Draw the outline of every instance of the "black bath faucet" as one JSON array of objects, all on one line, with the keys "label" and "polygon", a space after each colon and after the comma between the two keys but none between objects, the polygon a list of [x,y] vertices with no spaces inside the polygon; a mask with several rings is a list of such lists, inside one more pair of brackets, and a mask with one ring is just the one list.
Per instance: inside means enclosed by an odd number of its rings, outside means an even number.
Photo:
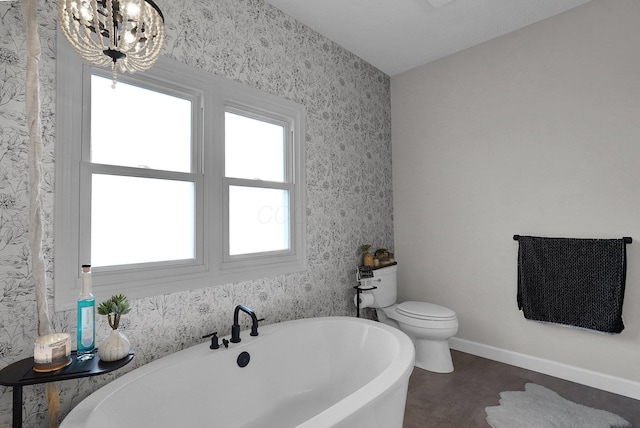
[{"label": "black bath faucet", "polygon": [[234,343],[238,343],[241,341],[240,336],[240,327],[238,321],[239,311],[242,311],[248,314],[252,319],[251,336],[258,336],[258,320],[253,310],[250,309],[242,305],[237,305],[234,312],[234,323],[232,327],[232,332],[230,342]]}]

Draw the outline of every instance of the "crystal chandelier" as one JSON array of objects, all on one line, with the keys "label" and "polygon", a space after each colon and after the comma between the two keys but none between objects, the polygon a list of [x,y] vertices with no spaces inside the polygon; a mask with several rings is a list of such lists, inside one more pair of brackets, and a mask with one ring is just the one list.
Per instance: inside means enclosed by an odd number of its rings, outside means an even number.
[{"label": "crystal chandelier", "polygon": [[163,14],[153,0],[59,0],[59,24],[66,38],[74,49],[87,61],[98,66],[111,66],[113,71],[113,87],[115,87],[118,69],[122,72],[131,72],[147,70],[156,62],[162,49],[165,35]]}]

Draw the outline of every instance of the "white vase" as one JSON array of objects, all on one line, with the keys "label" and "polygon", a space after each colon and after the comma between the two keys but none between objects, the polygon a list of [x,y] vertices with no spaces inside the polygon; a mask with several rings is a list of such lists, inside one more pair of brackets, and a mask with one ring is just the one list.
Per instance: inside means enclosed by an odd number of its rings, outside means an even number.
[{"label": "white vase", "polygon": [[116,329],[111,331],[111,332],[100,345],[98,349],[98,354],[101,360],[107,362],[116,361],[126,357],[129,353],[131,346],[129,341],[125,335]]}]

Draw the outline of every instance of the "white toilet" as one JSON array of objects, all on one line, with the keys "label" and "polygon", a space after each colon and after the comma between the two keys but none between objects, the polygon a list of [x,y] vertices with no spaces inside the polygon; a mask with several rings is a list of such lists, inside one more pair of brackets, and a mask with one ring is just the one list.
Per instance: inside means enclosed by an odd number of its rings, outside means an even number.
[{"label": "white toilet", "polygon": [[375,288],[369,291],[362,291],[360,299],[360,308],[370,307],[376,308],[378,319],[382,322],[400,329],[408,335],[414,343],[415,351],[415,366],[429,371],[441,373],[451,373],[454,369],[449,348],[448,339],[456,334],[458,330],[458,320],[455,312],[449,308],[424,302],[410,301],[396,304],[397,292],[397,265],[381,268],[373,270],[373,277],[360,279],[360,289]]}]

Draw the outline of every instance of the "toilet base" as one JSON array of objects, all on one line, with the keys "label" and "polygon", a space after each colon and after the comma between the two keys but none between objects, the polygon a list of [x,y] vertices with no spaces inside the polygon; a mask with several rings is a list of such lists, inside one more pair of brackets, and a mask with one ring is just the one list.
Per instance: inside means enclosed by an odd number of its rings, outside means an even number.
[{"label": "toilet base", "polygon": [[[458,323],[457,319],[445,321],[430,322],[426,321],[419,327],[407,323],[405,318],[404,322],[397,318],[401,318],[395,311],[393,306],[386,308],[376,308],[377,316],[380,321],[399,329],[409,336],[414,345],[415,353],[415,366],[428,371],[439,373],[450,373],[454,371],[448,339],[456,334],[458,330]],[[390,318],[391,314],[395,319]]]},{"label": "toilet base", "polygon": [[415,366],[428,371],[439,373],[450,373],[454,371],[448,340],[435,340],[413,339],[415,350]]}]

